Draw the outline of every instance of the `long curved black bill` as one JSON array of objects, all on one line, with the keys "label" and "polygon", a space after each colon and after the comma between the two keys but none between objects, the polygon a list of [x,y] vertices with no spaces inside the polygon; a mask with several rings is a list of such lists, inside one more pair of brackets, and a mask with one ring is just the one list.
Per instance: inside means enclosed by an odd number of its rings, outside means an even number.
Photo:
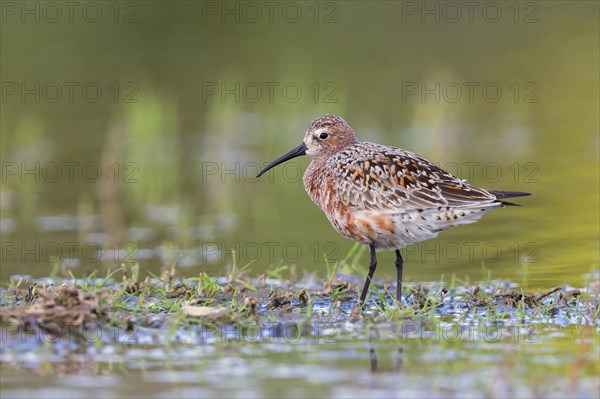
[{"label": "long curved black bill", "polygon": [[307,150],[306,146],[303,141],[299,146],[278,158],[265,167],[264,169],[260,171],[256,177],[257,179],[270,169],[277,165],[294,158],[299,156],[306,155],[306,150]]}]

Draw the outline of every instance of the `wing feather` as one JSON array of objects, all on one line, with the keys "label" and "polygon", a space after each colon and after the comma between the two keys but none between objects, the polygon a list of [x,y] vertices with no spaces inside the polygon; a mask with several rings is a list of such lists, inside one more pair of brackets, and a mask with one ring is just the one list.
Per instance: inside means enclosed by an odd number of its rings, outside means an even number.
[{"label": "wing feather", "polygon": [[397,212],[398,209],[407,210],[429,209],[443,207],[469,207],[486,206],[496,201],[496,197],[484,189],[474,187],[448,173],[433,163],[411,152],[398,148],[369,143],[358,143],[343,150],[328,160],[327,167],[332,169],[337,183],[338,198],[345,205],[355,210],[373,210],[383,213]]}]

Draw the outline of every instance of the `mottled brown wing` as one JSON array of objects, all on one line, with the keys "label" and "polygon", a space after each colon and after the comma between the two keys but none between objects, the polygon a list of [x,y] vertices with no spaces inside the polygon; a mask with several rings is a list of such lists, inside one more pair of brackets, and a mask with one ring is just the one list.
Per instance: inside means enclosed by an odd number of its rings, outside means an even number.
[{"label": "mottled brown wing", "polygon": [[343,204],[351,208],[365,210],[394,211],[400,208],[405,210],[437,208],[441,206],[466,207],[488,204],[496,198],[485,190],[474,187],[451,175],[436,165],[413,153],[397,148],[368,143],[360,143],[340,152],[337,156],[332,158],[330,166],[334,169],[335,181],[339,182],[336,188],[338,197]]}]

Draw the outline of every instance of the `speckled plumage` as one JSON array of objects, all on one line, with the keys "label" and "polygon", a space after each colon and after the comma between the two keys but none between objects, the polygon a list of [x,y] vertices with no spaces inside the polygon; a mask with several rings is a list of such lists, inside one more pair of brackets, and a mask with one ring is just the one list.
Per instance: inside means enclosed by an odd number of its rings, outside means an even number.
[{"label": "speckled plumage", "polygon": [[485,212],[503,205],[488,191],[473,187],[456,178],[425,159],[402,149],[364,142],[357,142],[346,147],[330,157],[313,159],[304,176],[304,185],[312,200],[322,209],[333,226],[340,234],[365,244],[374,243],[377,250],[399,249],[411,244],[434,237],[441,231],[451,227],[476,221]]},{"label": "speckled plumage", "polygon": [[[371,263],[376,265],[375,250],[396,250],[399,267],[398,285],[401,281],[402,260],[399,250],[405,246],[435,237],[439,232],[454,226],[475,222],[486,212],[508,204],[501,199],[525,195],[529,193],[486,190],[472,186],[443,170],[433,163],[411,152],[398,148],[366,142],[358,142],[354,131],[341,117],[334,115],[324,115],[311,123],[300,146],[270,164],[260,174],[279,163],[297,156],[306,154],[313,158],[304,175],[304,185],[309,196],[323,211],[334,228],[344,236],[369,246],[371,250]],[[375,266],[369,273],[361,299],[363,300]],[[398,286],[398,300],[401,293]]]}]

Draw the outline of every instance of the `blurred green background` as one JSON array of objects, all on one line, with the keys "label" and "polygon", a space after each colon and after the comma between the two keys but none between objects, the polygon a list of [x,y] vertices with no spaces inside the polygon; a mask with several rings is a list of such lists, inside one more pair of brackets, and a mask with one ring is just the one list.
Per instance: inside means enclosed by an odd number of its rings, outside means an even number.
[{"label": "blurred green background", "polygon": [[[1,150],[2,165],[0,230],[2,241],[2,282],[19,273],[39,277],[68,272],[81,275],[138,261],[142,268],[156,273],[161,265],[176,262],[184,275],[221,274],[234,262],[252,265],[252,274],[279,265],[294,265],[298,271],[325,273],[324,262],[344,259],[354,243],[339,236],[305,193],[300,176],[310,160],[299,158],[256,181],[257,169],[298,144],[311,120],[325,113],[339,113],[354,127],[360,139],[411,149],[480,187],[531,192],[533,196],[518,201],[523,207],[498,210],[476,224],[447,231],[438,238],[406,249],[405,280],[480,279],[482,262],[495,278],[509,279],[530,288],[569,284],[581,286],[598,265],[599,213],[599,6],[597,2],[496,2],[490,7],[484,2],[471,11],[435,2],[374,2],[277,3],[271,8],[259,3],[171,1],[80,3],[70,15],[66,7],[56,11],[42,2],[3,2],[1,32]],[[394,274],[392,253],[380,257],[381,276]]]}]

